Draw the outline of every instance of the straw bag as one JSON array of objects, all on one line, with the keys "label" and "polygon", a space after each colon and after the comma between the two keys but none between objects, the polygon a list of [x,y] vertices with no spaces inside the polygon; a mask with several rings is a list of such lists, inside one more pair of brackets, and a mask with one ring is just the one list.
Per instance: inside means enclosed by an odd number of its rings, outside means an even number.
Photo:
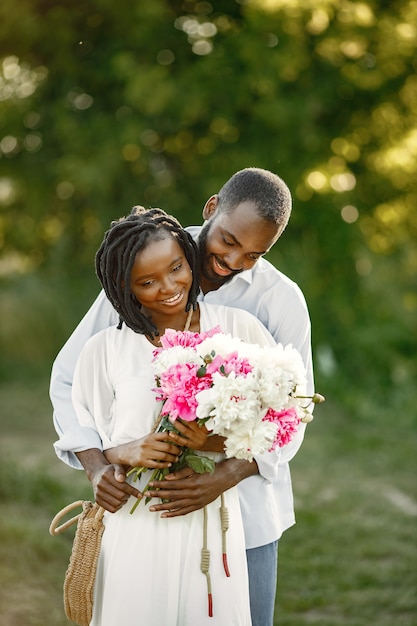
[{"label": "straw bag", "polygon": [[[49,530],[51,535],[58,535],[76,522],[78,522],[69,563],[65,576],[63,594],[66,617],[80,626],[89,626],[92,617],[93,605],[93,594],[98,560],[104,526],[102,519],[105,510],[94,502],[79,500],[65,507],[52,520]],[[84,509],[81,513],[59,526],[57,525],[66,514],[80,506]]]}]

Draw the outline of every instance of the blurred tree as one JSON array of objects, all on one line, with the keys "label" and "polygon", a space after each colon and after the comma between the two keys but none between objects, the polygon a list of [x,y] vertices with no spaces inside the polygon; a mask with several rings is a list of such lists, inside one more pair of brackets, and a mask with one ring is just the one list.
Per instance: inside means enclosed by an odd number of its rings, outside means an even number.
[{"label": "blurred tree", "polygon": [[91,269],[93,255],[110,220],[128,211],[132,204],[159,205],[177,215],[184,223],[197,223],[204,201],[240,168],[253,165],[273,170],[286,180],[294,194],[294,213],[287,232],[271,255],[271,260],[300,283],[307,297],[313,319],[318,375],[333,374],[367,384],[382,382],[380,389],[415,376],[416,243],[417,80],[416,76],[417,6],[413,0],[387,2],[336,0],[230,0],[220,3],[189,0],[155,0],[122,8],[106,0],[86,3],[80,0],[3,0],[0,11],[0,274],[10,281],[16,273],[40,271],[47,276],[65,280]]}]

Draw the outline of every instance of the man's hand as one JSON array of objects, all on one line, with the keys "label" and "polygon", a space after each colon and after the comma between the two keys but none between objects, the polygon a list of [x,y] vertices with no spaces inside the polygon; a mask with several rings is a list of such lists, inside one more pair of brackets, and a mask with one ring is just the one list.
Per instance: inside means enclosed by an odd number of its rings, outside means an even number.
[{"label": "man's hand", "polygon": [[103,453],[97,449],[90,449],[76,454],[86,471],[87,476],[92,484],[95,501],[106,510],[113,513],[120,509],[126,502],[131,494],[137,498],[141,495],[139,491],[129,484],[126,480],[126,473],[122,465],[116,464],[109,464]]},{"label": "man's hand", "polygon": [[141,496],[140,492],[126,481],[126,473],[122,466],[118,465],[107,465],[102,468],[101,471],[95,474],[92,482],[94,491],[95,499],[97,503],[108,511],[113,513],[120,509],[127,501],[132,494],[136,497]]},{"label": "man's hand", "polygon": [[229,459],[217,464],[215,470],[211,473],[198,474],[188,467],[166,476],[164,481],[153,481],[144,495],[156,498],[161,498],[168,501],[150,505],[150,511],[162,512],[161,517],[174,517],[184,515],[202,508],[214,500],[222,493],[250,475],[257,474],[258,470],[256,462],[243,461],[235,459]]}]

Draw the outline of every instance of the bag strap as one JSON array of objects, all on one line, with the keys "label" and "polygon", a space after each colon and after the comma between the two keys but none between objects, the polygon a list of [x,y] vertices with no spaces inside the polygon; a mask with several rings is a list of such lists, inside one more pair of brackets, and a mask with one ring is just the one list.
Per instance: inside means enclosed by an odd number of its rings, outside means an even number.
[{"label": "bag strap", "polygon": [[[68,520],[62,524],[58,526],[58,524],[65,515],[79,507],[83,507],[85,501],[81,500],[78,500],[66,506],[60,511],[56,514],[51,523],[49,529],[49,533],[54,536],[61,533],[74,524],[78,522],[78,520],[82,514],[82,512]],[[97,506],[96,517],[100,519],[103,517],[104,512],[104,508]]]}]

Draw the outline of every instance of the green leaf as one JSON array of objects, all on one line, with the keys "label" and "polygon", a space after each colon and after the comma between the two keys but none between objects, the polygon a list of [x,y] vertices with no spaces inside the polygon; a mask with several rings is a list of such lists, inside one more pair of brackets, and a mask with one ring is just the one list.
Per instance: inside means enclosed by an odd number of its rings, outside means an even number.
[{"label": "green leaf", "polygon": [[175,424],[170,421],[168,415],[164,415],[162,418],[158,428],[158,432],[174,432],[178,434],[178,430],[176,429]]},{"label": "green leaf", "polygon": [[200,474],[205,473],[210,473],[214,471],[215,467],[215,462],[207,457],[194,454],[190,453],[185,456],[186,464],[196,472]]}]

